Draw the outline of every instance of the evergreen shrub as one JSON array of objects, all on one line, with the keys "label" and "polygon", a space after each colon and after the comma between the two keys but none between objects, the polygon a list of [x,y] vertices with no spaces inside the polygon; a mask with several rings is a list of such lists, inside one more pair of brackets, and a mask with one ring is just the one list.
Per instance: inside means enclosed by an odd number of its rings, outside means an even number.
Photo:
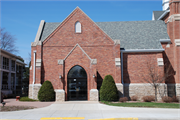
[{"label": "evergreen shrub", "polygon": [[106,75],[102,83],[100,90],[100,101],[118,101],[119,96],[118,95],[118,91],[113,78],[111,75]]},{"label": "evergreen shrub", "polygon": [[42,85],[38,93],[38,97],[39,101],[55,101],[55,94],[54,89],[50,81],[45,81]]}]

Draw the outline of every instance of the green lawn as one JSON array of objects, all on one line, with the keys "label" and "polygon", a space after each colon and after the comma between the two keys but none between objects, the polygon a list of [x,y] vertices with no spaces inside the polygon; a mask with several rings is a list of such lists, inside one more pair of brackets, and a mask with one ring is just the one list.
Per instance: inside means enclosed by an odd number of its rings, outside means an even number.
[{"label": "green lawn", "polygon": [[107,105],[115,106],[128,107],[143,107],[158,108],[180,108],[180,104],[178,103],[162,103],[148,102],[143,102],[129,103],[118,103],[106,102],[102,101],[104,102],[101,102]]},{"label": "green lawn", "polygon": [[31,99],[27,97],[20,97],[20,100],[18,101],[28,101],[32,102],[35,101],[39,101],[37,100]]}]

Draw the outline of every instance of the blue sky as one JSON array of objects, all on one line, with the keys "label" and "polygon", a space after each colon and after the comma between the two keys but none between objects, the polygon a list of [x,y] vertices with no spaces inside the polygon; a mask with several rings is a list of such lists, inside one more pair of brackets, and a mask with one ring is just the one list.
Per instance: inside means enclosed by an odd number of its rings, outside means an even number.
[{"label": "blue sky", "polygon": [[41,20],[45,20],[47,22],[62,22],[78,5],[94,22],[117,21],[137,21],[152,20],[152,11],[158,11],[162,10],[162,0],[110,0],[101,0],[97,1],[93,0],[90,1],[82,0],[77,1],[73,0],[68,0],[64,1],[60,0],[41,0],[37,1],[33,0],[6,0],[0,0],[1,9],[0,14],[1,12],[0,26],[10,33],[15,36],[17,40],[16,45],[18,48],[19,52],[17,55],[21,56],[27,64],[29,55],[27,54],[31,52],[31,44],[34,40]]}]

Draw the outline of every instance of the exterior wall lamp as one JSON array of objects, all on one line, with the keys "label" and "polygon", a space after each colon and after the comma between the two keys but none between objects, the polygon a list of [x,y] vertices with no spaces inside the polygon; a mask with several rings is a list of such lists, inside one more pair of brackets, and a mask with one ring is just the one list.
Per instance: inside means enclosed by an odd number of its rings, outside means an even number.
[{"label": "exterior wall lamp", "polygon": [[96,77],[94,73],[93,78],[95,78]]},{"label": "exterior wall lamp", "polygon": [[62,77],[60,74],[59,76],[60,80]]}]

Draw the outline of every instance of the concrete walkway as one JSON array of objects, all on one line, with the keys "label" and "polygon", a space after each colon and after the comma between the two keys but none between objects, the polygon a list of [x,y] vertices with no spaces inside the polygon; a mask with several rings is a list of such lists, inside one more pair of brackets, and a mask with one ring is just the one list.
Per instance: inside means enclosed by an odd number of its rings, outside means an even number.
[{"label": "concrete walkway", "polygon": [[98,102],[82,101],[70,101],[66,102],[56,102],[46,107],[28,110],[9,112],[0,112],[0,119],[20,119],[35,120],[39,120],[43,117],[85,117],[85,120],[91,119],[110,118],[131,118],[129,117],[137,118],[140,120],[179,120],[180,118],[180,109],[174,109],[154,108],[145,108],[125,107],[117,107],[105,105]]}]

